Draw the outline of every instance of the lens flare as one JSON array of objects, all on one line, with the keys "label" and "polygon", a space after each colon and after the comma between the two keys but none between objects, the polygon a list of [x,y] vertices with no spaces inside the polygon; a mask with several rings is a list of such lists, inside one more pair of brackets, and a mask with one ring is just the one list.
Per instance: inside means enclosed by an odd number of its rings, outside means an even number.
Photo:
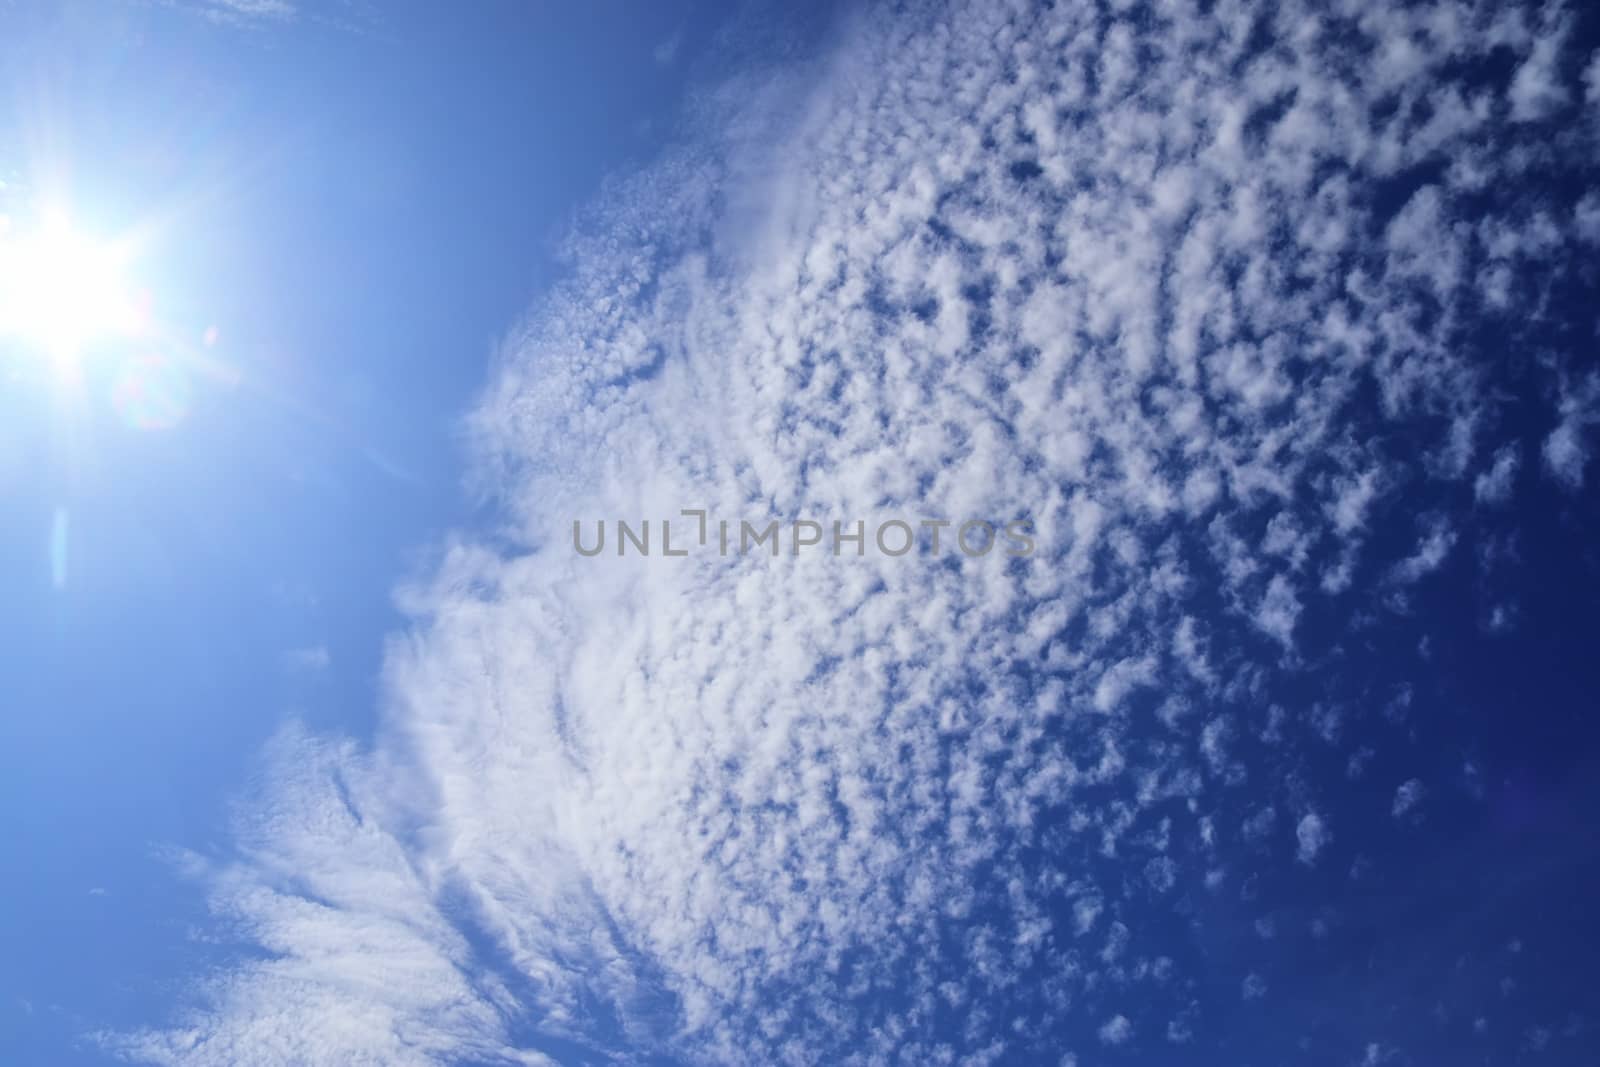
[{"label": "lens flare", "polygon": [[179,363],[158,353],[131,359],[123,366],[112,392],[112,405],[124,422],[132,428],[143,430],[171,429],[181,423],[188,413],[192,394],[192,385],[188,375]]},{"label": "lens flare", "polygon": [[53,515],[49,546],[49,554],[52,583],[55,588],[60,589],[65,587],[68,575],[67,567],[68,535],[69,514],[65,508],[57,508]]}]

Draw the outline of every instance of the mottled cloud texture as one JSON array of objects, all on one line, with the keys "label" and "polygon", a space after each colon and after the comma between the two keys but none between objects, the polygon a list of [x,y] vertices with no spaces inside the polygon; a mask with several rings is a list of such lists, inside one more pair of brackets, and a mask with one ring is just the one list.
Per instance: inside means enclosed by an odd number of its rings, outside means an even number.
[{"label": "mottled cloud texture", "polygon": [[[1594,67],[1568,49],[1568,16],[1488,4],[1073,4],[1043,10],[987,1],[856,18],[827,57],[736,77],[701,97],[689,141],[597,203],[570,241],[571,273],[507,340],[471,421],[476,479],[503,507],[504,531],[462,540],[401,598],[415,623],[388,648],[384,727],[372,748],[291,731],[276,743],[262,795],[243,805],[236,858],[196,866],[222,927],[267,952],[211,974],[173,1027],[107,1039],[136,1060],[178,1064],[577,1062],[645,1052],[704,1063],[1072,1062],[1117,1047],[1204,1039],[1197,982],[1224,967],[1232,1010],[1266,1010],[1280,984],[1237,956],[1279,930],[1265,919],[1227,957],[1173,923],[1209,899],[1247,910],[1256,871],[1309,880],[1352,867],[1359,829],[1327,818],[1329,791],[1347,791],[1341,705],[1273,700],[1274,687],[1322,662],[1357,618],[1403,607],[1452,563],[1460,509],[1509,499],[1522,455],[1541,457],[1550,494],[1581,485],[1596,408],[1593,381],[1545,360],[1539,436],[1515,441],[1502,417],[1501,360],[1474,343],[1487,322],[1501,343],[1535,345],[1584,252],[1572,186],[1547,177],[1594,159]],[[569,541],[573,518],[674,516],[681,507],[745,516],[1033,516],[1036,557],[579,559]],[[1379,789],[1366,802],[1377,824],[1401,803]],[[1387,1034],[1347,1033],[1349,1063]]]}]

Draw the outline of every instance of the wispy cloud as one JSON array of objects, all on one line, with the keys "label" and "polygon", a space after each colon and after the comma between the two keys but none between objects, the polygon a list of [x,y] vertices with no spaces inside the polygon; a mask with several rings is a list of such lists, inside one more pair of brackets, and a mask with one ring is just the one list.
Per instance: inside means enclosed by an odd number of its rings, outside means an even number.
[{"label": "wispy cloud", "polygon": [[237,25],[291,22],[301,15],[300,6],[291,0],[164,0],[168,5],[187,10],[210,20]]},{"label": "wispy cloud", "polygon": [[1591,373],[1575,386],[1562,382],[1558,424],[1543,442],[1542,454],[1547,471],[1566,488],[1576,490],[1583,485],[1590,452],[1588,437],[1591,427],[1600,422],[1600,374]]},{"label": "wispy cloud", "polygon": [[1323,818],[1315,813],[1310,813],[1302,817],[1296,828],[1298,847],[1298,857],[1302,863],[1313,864],[1318,855],[1331,839],[1331,834]]},{"label": "wispy cloud", "polygon": [[1406,781],[1397,788],[1393,801],[1391,811],[1395,818],[1415,817],[1425,793],[1422,781],[1414,778]]},{"label": "wispy cloud", "polygon": [[679,29],[656,45],[652,53],[655,62],[661,66],[669,66],[675,62],[684,41],[684,30]]},{"label": "wispy cloud", "polygon": [[290,650],[284,654],[284,663],[291,671],[302,672],[318,672],[326,670],[331,664],[332,660],[330,652],[325,646],[317,645]]},{"label": "wispy cloud", "polygon": [[416,866],[398,837],[369,820],[387,806],[372,766],[347,745],[327,744],[293,730],[278,739],[268,757],[268,792],[253,799],[250,817],[240,825],[241,862],[218,866],[191,856],[189,866],[210,888],[212,909],[227,932],[268,949],[270,957],[206,979],[199,988],[200,1005],[175,1029],[101,1037],[113,1049],[142,1063],[204,1065],[336,1063],[429,1064],[466,1057],[485,1063],[551,1064],[537,1053],[509,1050],[502,1035],[513,1012],[504,988],[475,959],[467,941],[441,910],[441,886]]},{"label": "wispy cloud", "polygon": [[1514,486],[1514,482],[1520,466],[1520,453],[1515,444],[1507,444],[1495,452],[1491,468],[1476,476],[1474,490],[1477,501],[1482,504],[1499,505],[1510,499]]}]

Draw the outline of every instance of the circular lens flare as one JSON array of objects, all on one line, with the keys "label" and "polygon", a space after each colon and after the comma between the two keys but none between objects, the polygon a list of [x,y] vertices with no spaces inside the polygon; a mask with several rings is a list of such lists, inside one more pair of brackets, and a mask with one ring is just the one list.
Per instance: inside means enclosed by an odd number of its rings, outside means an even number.
[{"label": "circular lens flare", "polygon": [[112,405],[120,417],[131,427],[142,430],[158,430],[171,429],[183,421],[189,410],[192,393],[191,381],[181,365],[166,357],[152,354],[131,359],[124,365],[112,392]]}]

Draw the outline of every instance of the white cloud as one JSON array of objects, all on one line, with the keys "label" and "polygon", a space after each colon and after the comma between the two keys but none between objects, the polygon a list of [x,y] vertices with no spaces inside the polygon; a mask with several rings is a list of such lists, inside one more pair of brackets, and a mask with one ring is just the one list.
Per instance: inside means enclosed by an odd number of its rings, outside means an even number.
[{"label": "white cloud", "polygon": [[1329,505],[1329,512],[1338,533],[1347,534],[1364,528],[1368,510],[1380,491],[1378,470],[1368,469],[1357,474],[1339,479],[1337,496]]},{"label": "white cloud", "polygon": [[[1600,194],[1590,193],[1584,196],[1574,208],[1574,223],[1580,237],[1587,243],[1593,245],[1600,245]],[[1600,58],[1595,65],[1596,70],[1600,70]]]},{"label": "white cloud", "polygon": [[1159,893],[1164,893],[1171,890],[1177,882],[1177,865],[1168,857],[1159,857],[1149,861],[1146,865],[1146,878],[1152,888]]},{"label": "white cloud", "polygon": [[1413,778],[1401,784],[1396,791],[1391,810],[1392,815],[1396,818],[1401,818],[1414,814],[1425,793],[1424,787],[1419,779]]},{"label": "white cloud", "polygon": [[1099,897],[1083,897],[1074,902],[1074,916],[1076,927],[1076,933],[1081,936],[1091,930],[1103,909],[1103,903]]},{"label": "white cloud", "polygon": [[1479,474],[1474,483],[1475,498],[1480,504],[1497,505],[1503,504],[1510,499],[1514,486],[1515,478],[1520,466],[1520,452],[1516,445],[1508,444],[1496,451],[1493,463],[1489,470]]},{"label": "white cloud", "polygon": [[1543,455],[1547,468],[1561,482],[1574,489],[1582,487],[1589,453],[1577,422],[1570,419],[1564,419],[1546,439],[1543,448]]},{"label": "white cloud", "polygon": [[1156,663],[1153,657],[1126,658],[1114,664],[1101,676],[1094,691],[1093,702],[1095,708],[1102,712],[1113,712],[1136,688],[1153,684],[1156,674]]},{"label": "white cloud", "polygon": [[1456,534],[1443,516],[1432,516],[1425,522],[1426,530],[1412,555],[1400,560],[1391,571],[1391,579],[1400,584],[1412,584],[1441,567],[1456,542]]},{"label": "white cloud", "polygon": [[1365,1047],[1360,1063],[1360,1067],[1375,1067],[1391,1059],[1393,1050],[1378,1042],[1369,1042]]},{"label": "white cloud", "polygon": [[254,24],[294,21],[300,14],[299,5],[289,0],[173,0],[176,6],[189,10],[212,21],[243,26]]},{"label": "white cloud", "polygon": [[[1461,72],[1502,46],[1479,19],[1446,33],[1406,4],[1364,13],[1371,63],[1328,51],[1337,34],[1318,4],[1278,6],[1279,46],[1258,50],[1247,7],[1231,20],[1180,2],[1131,22],[1073,3],[1023,11],[988,3],[859,15],[825,64],[743,75],[697,99],[703,135],[615,187],[570,241],[571,272],[506,340],[471,423],[477,481],[504,507],[506,530],[453,544],[434,573],[398,597],[412,622],[386,655],[384,725],[373,750],[293,734],[243,828],[238,860],[203,872],[218,918],[269,952],[202,983],[193,1015],[121,1045],[158,1063],[538,1061],[537,1039],[575,1043],[602,1060],[644,1046],[697,1062],[938,1061],[915,1021],[943,1004],[978,1004],[948,1047],[956,1058],[1039,1062],[1068,1024],[1112,1044],[1135,1041],[1132,1004],[1191,1039],[1185,977],[1157,978],[1147,913],[1193,887],[1248,886],[1285,813],[1327,808],[1254,754],[1330,743],[1336,728],[1279,710],[1266,727],[1234,709],[1267,707],[1273,674],[1347,591],[1380,592],[1441,566],[1456,536],[1441,518],[1405,560],[1377,557],[1376,529],[1426,473],[1466,501],[1476,413],[1493,405],[1462,325],[1483,313],[1474,266],[1488,234],[1508,265],[1563,247],[1570,234],[1493,205],[1533,164],[1481,153],[1506,116],[1447,103],[1474,90]],[[1030,516],[1040,533],[1036,560],[811,556],[582,559],[570,550],[571,520],[674,517],[687,506],[727,517]],[[1391,218],[1369,188],[1399,173],[1448,162]],[[1300,816],[1296,854],[1308,864],[1329,839],[1319,815]],[[1563,478],[1573,445],[1545,443],[1545,462]],[[1533,40],[1508,44],[1521,70],[1543,61]],[[1183,862],[1176,843],[1210,838],[1203,863]],[[1389,430],[1443,426],[1421,449]],[[1524,118],[1544,99],[1526,75]],[[1440,122],[1410,123],[1426,97]]]},{"label": "white cloud", "polygon": [[1302,606],[1291,581],[1285,575],[1275,575],[1269,582],[1254,615],[1256,625],[1287,648],[1293,645],[1293,633]]},{"label": "white cloud", "polygon": [[1600,374],[1591,373],[1580,385],[1571,386],[1563,382],[1559,406],[1560,422],[1544,441],[1542,454],[1546,468],[1562,485],[1573,491],[1582,487],[1590,454],[1587,438],[1589,427],[1600,421]]},{"label": "white cloud", "polygon": [[1268,806],[1261,809],[1245,820],[1241,826],[1241,834],[1247,841],[1259,842],[1265,840],[1277,826],[1277,813],[1275,808]]},{"label": "white cloud", "polygon": [[1520,121],[1544,119],[1557,109],[1567,104],[1570,98],[1568,90],[1560,81],[1559,61],[1568,31],[1568,24],[1564,18],[1558,18],[1551,27],[1537,37],[1531,53],[1516,71],[1509,90],[1513,117]]},{"label": "white cloud", "polygon": [[1297,825],[1298,858],[1303,864],[1313,864],[1321,850],[1330,842],[1331,836],[1324,820],[1315,813],[1307,813]]},{"label": "white cloud", "polygon": [[1102,1044],[1116,1046],[1124,1044],[1133,1037],[1133,1027],[1127,1017],[1119,1014],[1106,1021],[1099,1029],[1099,1038]]}]

